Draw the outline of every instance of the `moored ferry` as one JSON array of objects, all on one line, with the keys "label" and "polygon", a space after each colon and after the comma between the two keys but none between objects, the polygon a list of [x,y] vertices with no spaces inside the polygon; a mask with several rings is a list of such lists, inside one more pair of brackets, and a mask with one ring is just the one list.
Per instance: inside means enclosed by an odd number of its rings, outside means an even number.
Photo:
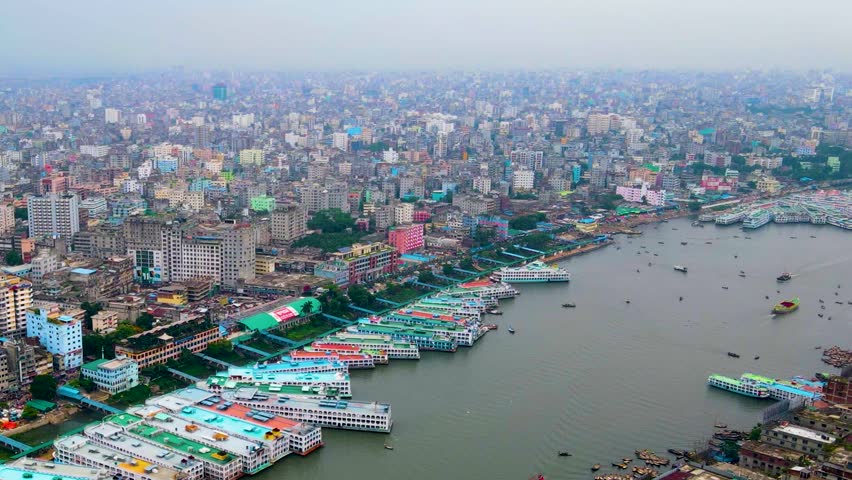
[{"label": "moored ferry", "polygon": [[771,222],[773,218],[772,211],[761,209],[751,212],[743,221],[743,228],[752,229],[759,228]]},{"label": "moored ferry", "polygon": [[535,261],[520,267],[505,267],[493,273],[492,278],[497,281],[512,283],[556,282],[569,282],[571,276],[568,271],[556,266],[551,266],[539,261]]},{"label": "moored ferry", "polygon": [[708,378],[708,385],[718,388],[754,398],[769,398],[770,394],[769,389],[765,386],[757,382],[746,379],[736,379],[716,374],[711,374]]}]

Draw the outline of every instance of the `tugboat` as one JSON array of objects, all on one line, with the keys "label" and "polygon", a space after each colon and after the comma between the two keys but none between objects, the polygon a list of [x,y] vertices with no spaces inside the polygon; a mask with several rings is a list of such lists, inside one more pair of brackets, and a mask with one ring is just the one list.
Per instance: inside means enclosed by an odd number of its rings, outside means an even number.
[{"label": "tugboat", "polygon": [[563,303],[562,306],[564,308],[573,308],[577,306],[573,303],[569,303],[571,302],[567,303]]},{"label": "tugboat", "polygon": [[791,274],[787,272],[784,272],[775,279],[779,282],[784,282],[788,281],[793,278]]},{"label": "tugboat", "polygon": [[507,329],[510,334],[515,334],[515,331],[512,326],[509,326],[508,329]]}]

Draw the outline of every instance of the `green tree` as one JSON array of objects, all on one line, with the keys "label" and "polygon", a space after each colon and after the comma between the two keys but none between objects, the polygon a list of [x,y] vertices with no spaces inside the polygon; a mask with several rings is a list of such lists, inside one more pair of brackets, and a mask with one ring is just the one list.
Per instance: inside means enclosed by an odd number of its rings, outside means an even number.
[{"label": "green tree", "polygon": [[614,210],[621,201],[623,201],[623,197],[620,195],[612,193],[607,193],[609,194],[601,195],[599,203],[600,207],[609,210]]},{"label": "green tree", "polygon": [[92,317],[98,313],[103,310],[102,304],[95,302],[90,302],[86,301],[81,304],[80,308],[84,310],[85,314],[84,319],[85,326],[88,330],[92,330]]},{"label": "green tree", "polygon": [[759,441],[761,437],[762,431],[761,424],[758,424],[754,427],[753,427],[749,434],[748,439],[752,441]]},{"label": "green tree", "polygon": [[647,197],[643,195],[641,198],[641,202],[643,205],[647,205],[648,203]]},{"label": "green tree", "polygon": [[12,266],[17,266],[23,264],[23,259],[21,254],[15,250],[11,250],[6,253],[4,260],[6,264]]},{"label": "green tree", "polygon": [[28,420],[33,420],[37,418],[39,414],[38,410],[26,404],[22,411],[21,418]]},{"label": "green tree", "polygon": [[28,211],[27,207],[16,207],[14,213],[14,215],[15,219],[26,220],[28,219]]},{"label": "green tree", "polygon": [[84,378],[80,378],[79,380],[79,384],[81,388],[82,388],[87,392],[91,392],[95,391],[97,387],[94,381],[90,379]]},{"label": "green tree", "polygon": [[552,240],[550,234],[541,232],[528,235],[523,239],[524,244],[529,248],[537,250],[546,250]]},{"label": "green tree", "polygon": [[688,205],[689,210],[692,212],[696,212],[700,210],[701,208],[700,202],[696,201],[690,201]]},{"label": "green tree", "polygon": [[301,308],[300,314],[305,317],[310,316],[313,312],[313,303],[311,302],[305,302],[301,307]]},{"label": "green tree", "polygon": [[429,270],[425,270],[418,273],[418,282],[423,283],[430,284],[434,284],[437,280],[433,272]]},{"label": "green tree", "polygon": [[331,315],[342,317],[347,317],[352,314],[348,306],[349,301],[337,285],[331,285],[319,298],[322,310],[323,311]]},{"label": "green tree", "polygon": [[469,257],[465,257],[461,259],[459,263],[459,267],[463,270],[473,271],[474,267],[473,260]]},{"label": "green tree", "polygon": [[546,221],[546,214],[539,212],[533,214],[525,215],[514,218],[509,221],[509,227],[513,229],[526,231],[535,229],[538,222]]},{"label": "green tree", "polygon": [[343,232],[354,226],[354,220],[350,214],[339,209],[330,209],[317,211],[307,224],[310,229],[321,230],[324,234],[333,233],[338,233]]},{"label": "green tree", "polygon": [[144,331],[152,329],[155,319],[153,315],[147,312],[142,312],[137,318],[135,323],[139,327]]},{"label": "green tree", "polygon": [[370,308],[375,302],[375,296],[366,288],[362,285],[356,284],[348,288],[347,294],[352,303],[361,308]]},{"label": "green tree", "polygon": [[57,382],[53,376],[49,375],[38,375],[33,378],[33,381],[30,387],[30,392],[33,398],[42,400],[51,401],[56,398]]},{"label": "green tree", "polygon": [[449,276],[453,274],[455,270],[454,269],[453,265],[450,263],[446,263],[442,265],[442,274],[445,276]]},{"label": "green tree", "polygon": [[208,345],[207,352],[212,356],[216,356],[226,354],[233,352],[234,348],[233,343],[227,339],[224,339],[212,342]]},{"label": "green tree", "polygon": [[736,442],[730,441],[725,441],[720,448],[721,452],[726,458],[731,463],[736,463],[739,459],[739,446]]}]

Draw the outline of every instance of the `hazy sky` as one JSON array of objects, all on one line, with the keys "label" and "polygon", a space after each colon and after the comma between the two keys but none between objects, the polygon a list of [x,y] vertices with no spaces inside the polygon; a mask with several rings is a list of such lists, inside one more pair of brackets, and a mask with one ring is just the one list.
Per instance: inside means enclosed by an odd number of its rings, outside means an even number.
[{"label": "hazy sky", "polygon": [[333,0],[8,0],[0,11],[0,74],[41,73],[93,73],[149,70],[178,65],[194,68],[300,70],[453,68],[486,69],[519,68],[687,68],[710,69],[741,68],[829,68],[852,71],[852,0]]}]

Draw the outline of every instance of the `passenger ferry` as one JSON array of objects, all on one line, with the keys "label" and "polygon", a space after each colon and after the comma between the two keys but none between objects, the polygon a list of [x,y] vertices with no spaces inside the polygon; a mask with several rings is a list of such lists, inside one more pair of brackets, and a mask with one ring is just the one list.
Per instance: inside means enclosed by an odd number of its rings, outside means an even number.
[{"label": "passenger ferry", "polygon": [[716,374],[711,374],[708,378],[708,385],[718,388],[754,398],[769,398],[770,394],[769,389],[765,386],[757,382],[746,379],[735,379]]},{"label": "passenger ferry", "polygon": [[313,346],[316,348],[326,348],[330,349],[337,345],[357,347],[363,350],[379,350],[384,352],[389,359],[411,359],[415,360],[420,359],[420,354],[417,346],[414,342],[395,340],[387,335],[362,333],[356,332],[337,332],[337,333],[322,340],[321,343],[315,342]]},{"label": "passenger ferry", "polygon": [[736,223],[742,220],[746,217],[746,211],[739,211],[721,215],[715,218],[715,223],[718,225],[727,225],[731,224]]},{"label": "passenger ferry", "polygon": [[391,405],[387,403],[344,400],[328,398],[313,398],[283,394],[267,393],[248,387],[232,390],[226,390],[218,393],[223,399],[250,408],[283,416],[287,418],[326,428],[331,428],[389,433],[393,425]]},{"label": "passenger ferry", "polygon": [[772,211],[761,209],[751,212],[743,221],[743,228],[752,229],[757,229],[771,222],[773,218]]},{"label": "passenger ferry", "polygon": [[539,261],[535,261],[520,267],[505,267],[493,273],[492,280],[512,283],[537,282],[569,282],[571,276],[569,272],[556,266],[551,266]]}]

